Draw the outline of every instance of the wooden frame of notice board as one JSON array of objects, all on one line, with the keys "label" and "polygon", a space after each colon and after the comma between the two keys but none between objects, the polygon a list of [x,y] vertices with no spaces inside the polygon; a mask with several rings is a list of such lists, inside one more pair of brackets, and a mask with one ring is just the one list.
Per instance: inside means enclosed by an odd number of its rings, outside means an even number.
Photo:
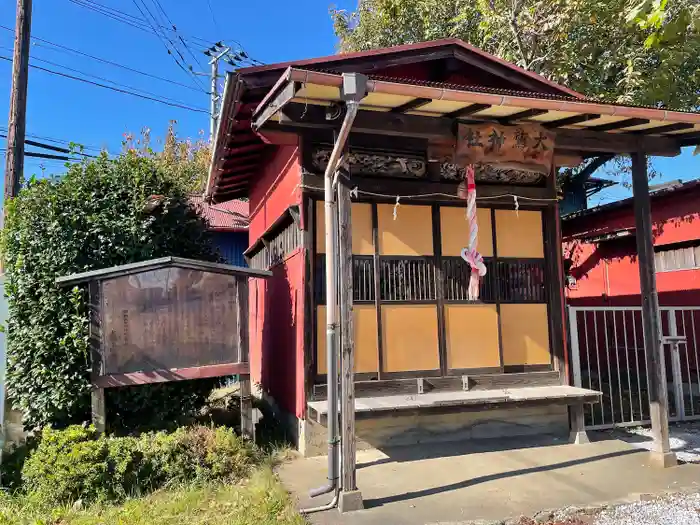
[{"label": "wooden frame of notice board", "polygon": [[236,375],[240,377],[241,427],[243,434],[253,436],[252,406],[248,357],[248,278],[269,278],[270,272],[175,257],[167,257],[61,277],[55,281],[62,286],[87,285],[89,304],[89,339],[91,360],[92,418],[98,431],[104,432],[106,427],[104,392],[105,388]]}]

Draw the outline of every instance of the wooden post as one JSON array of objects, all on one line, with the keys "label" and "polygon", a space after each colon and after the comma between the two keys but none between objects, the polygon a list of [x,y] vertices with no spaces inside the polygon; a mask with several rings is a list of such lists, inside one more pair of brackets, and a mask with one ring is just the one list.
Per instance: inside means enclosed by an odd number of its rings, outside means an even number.
[{"label": "wooden post", "polygon": [[[248,300],[248,277],[241,277],[237,279],[237,299],[236,304],[238,340],[238,360],[242,363],[249,363],[249,328],[248,321],[249,317]],[[252,396],[250,378],[250,374],[239,374],[239,385],[241,420],[241,431],[242,435],[254,440],[255,438],[255,431],[253,417]]]},{"label": "wooden post", "polygon": [[632,154],[632,175],[637,246],[642,302],[642,318],[645,350],[649,381],[648,390],[653,440],[653,461],[664,467],[677,465],[675,454],[670,449],[668,425],[668,399],[666,373],[661,333],[660,315],[656,282],[653,245],[651,208],[648,187],[647,160],[645,152],[637,151]]},{"label": "wooden post", "polygon": [[106,430],[106,420],[105,397],[105,393],[104,388],[93,386],[91,393],[91,402],[92,422],[99,434],[104,434]]},{"label": "wooden post", "polygon": [[354,347],[353,300],[352,226],[350,190],[341,182],[338,186],[339,265],[340,287],[341,358],[341,483],[342,489],[339,501],[340,512],[359,510],[363,508],[362,496],[356,485],[356,456],[354,372],[355,362]]},{"label": "wooden post", "polygon": [[101,294],[101,283],[98,281],[90,281],[88,285],[89,344],[90,348],[91,364],[91,380],[92,384],[91,395],[91,412],[92,422],[98,433],[102,434],[106,432],[106,418],[105,389],[100,387],[96,386],[97,379],[104,373],[104,369],[101,351],[101,314],[100,310]]},{"label": "wooden post", "polygon": [[32,0],[17,0],[16,21],[10,106],[8,129],[4,195],[5,202],[17,195],[19,191],[24,161],[24,152],[29,58]]}]

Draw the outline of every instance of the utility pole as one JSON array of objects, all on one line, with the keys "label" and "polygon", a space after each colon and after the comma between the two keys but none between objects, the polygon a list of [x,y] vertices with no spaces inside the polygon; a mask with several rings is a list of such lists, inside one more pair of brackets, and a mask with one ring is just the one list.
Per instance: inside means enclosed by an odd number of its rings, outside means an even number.
[{"label": "utility pole", "polygon": [[[8,128],[6,163],[4,186],[4,204],[2,218],[6,212],[8,201],[18,194],[23,172],[26,125],[26,114],[29,56],[32,0],[17,0],[16,15],[16,26],[14,48],[10,105]],[[0,445],[5,449],[6,429],[6,415],[10,408],[6,394],[6,369],[7,333],[2,333],[0,338]],[[7,301],[4,297],[5,281],[3,260],[0,256],[0,323],[7,325]],[[0,450],[0,462],[3,454]]]},{"label": "utility pole", "polygon": [[11,93],[7,143],[6,166],[4,185],[4,199],[5,203],[19,192],[24,163],[24,152],[26,125],[26,114],[29,56],[31,19],[32,0],[17,0],[16,24],[13,63]]},{"label": "utility pole", "polygon": [[[220,42],[203,52],[210,57],[209,63],[211,67],[210,76],[211,85],[210,96],[210,139],[213,143],[215,134],[217,130],[220,111],[221,94],[219,94],[217,84],[219,76],[218,72],[219,62],[222,58],[226,57],[233,66],[234,62],[228,56],[231,51],[230,46],[225,46]],[[208,75],[205,73],[194,73],[198,75]]]},{"label": "utility pole", "polygon": [[217,85],[218,77],[218,58],[215,57],[210,60],[211,68],[211,85],[210,108],[210,134],[211,140],[213,143],[215,132],[216,134],[218,119],[218,103],[219,97]]}]

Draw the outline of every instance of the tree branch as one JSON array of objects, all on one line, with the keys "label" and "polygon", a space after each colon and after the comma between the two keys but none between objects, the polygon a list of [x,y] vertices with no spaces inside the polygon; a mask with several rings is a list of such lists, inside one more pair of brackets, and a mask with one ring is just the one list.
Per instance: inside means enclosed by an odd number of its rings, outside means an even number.
[{"label": "tree branch", "polygon": [[530,65],[529,55],[526,52],[518,24],[517,19],[522,8],[522,0],[516,0],[513,5],[511,19],[510,17],[509,25],[514,37],[523,62],[523,69],[529,69]]},{"label": "tree branch", "polygon": [[563,172],[560,180],[564,180],[568,179],[569,184],[584,182],[594,173],[600,168],[615,157],[614,155],[604,155],[595,158],[584,167],[578,173],[574,174],[574,168],[569,168]]}]

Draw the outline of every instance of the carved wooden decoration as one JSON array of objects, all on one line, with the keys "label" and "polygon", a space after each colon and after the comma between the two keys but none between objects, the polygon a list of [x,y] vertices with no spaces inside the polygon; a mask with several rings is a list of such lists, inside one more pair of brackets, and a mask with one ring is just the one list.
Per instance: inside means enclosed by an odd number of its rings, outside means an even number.
[{"label": "carved wooden decoration", "polygon": [[[544,179],[543,173],[505,168],[499,168],[486,164],[475,166],[475,178],[476,182],[485,183],[499,183],[519,185],[532,185],[541,183]],[[440,163],[440,175],[442,179],[453,181],[463,181],[465,172],[464,168],[456,164],[447,162]]]},{"label": "carved wooden decoration", "polygon": [[[423,156],[406,153],[396,153],[390,152],[380,153],[359,149],[354,149],[344,155],[344,163],[351,175],[372,175],[392,177],[425,178],[427,173],[427,162]],[[323,172],[327,166],[332,149],[331,147],[322,146],[314,149],[311,154],[311,163],[313,168],[319,172]]]}]

